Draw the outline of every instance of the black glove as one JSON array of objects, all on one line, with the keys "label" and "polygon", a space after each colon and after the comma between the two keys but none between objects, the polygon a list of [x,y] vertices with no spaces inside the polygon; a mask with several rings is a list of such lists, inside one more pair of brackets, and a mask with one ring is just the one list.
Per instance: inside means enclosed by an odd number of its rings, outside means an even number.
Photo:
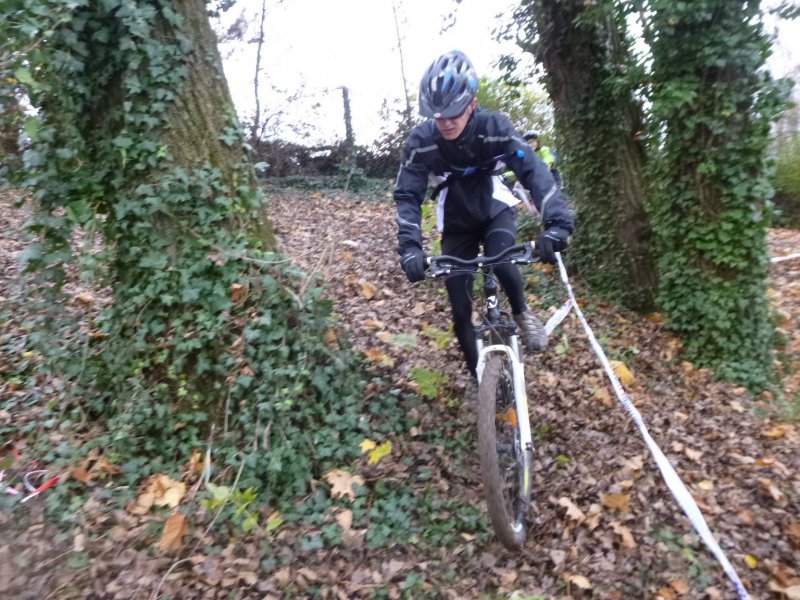
[{"label": "black glove", "polygon": [[412,247],[404,251],[400,260],[400,265],[410,282],[417,282],[425,279],[426,256],[424,252],[421,248],[416,248]]},{"label": "black glove", "polygon": [[552,264],[556,263],[555,252],[561,252],[567,248],[569,244],[569,233],[564,229],[557,227],[550,227],[537,238],[536,246],[542,262]]}]

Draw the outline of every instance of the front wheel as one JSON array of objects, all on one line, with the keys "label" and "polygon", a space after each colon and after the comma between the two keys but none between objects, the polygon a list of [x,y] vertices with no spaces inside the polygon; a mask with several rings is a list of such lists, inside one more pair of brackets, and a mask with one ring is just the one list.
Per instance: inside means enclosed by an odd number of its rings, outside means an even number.
[{"label": "front wheel", "polygon": [[527,419],[528,415],[517,415],[514,393],[512,364],[508,356],[497,354],[489,358],[484,369],[479,388],[478,401],[478,436],[480,460],[489,517],[496,532],[503,545],[510,549],[516,549],[524,543],[526,536],[527,515],[532,489],[532,448],[527,443],[523,448],[519,427],[519,417]]}]

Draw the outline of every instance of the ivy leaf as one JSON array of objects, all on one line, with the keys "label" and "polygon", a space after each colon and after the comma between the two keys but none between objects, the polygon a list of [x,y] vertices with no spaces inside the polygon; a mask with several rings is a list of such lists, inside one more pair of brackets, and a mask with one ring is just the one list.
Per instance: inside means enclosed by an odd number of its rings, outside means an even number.
[{"label": "ivy leaf", "polygon": [[133,140],[129,137],[119,136],[113,140],[113,144],[117,147],[121,149],[126,149],[130,148],[133,144]]},{"label": "ivy leaf", "polygon": [[24,129],[29,138],[34,142],[39,142],[40,121],[38,117],[28,117],[25,121],[24,125]]},{"label": "ivy leaf", "polygon": [[23,67],[18,67],[14,72],[14,78],[21,83],[28,85],[35,86],[36,82],[29,70]]}]

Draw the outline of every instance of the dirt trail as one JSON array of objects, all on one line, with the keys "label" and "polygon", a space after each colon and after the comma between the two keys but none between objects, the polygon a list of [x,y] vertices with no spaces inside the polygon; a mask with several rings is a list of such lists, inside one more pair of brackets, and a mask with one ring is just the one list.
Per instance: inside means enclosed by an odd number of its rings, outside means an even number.
[{"label": "dirt trail", "polygon": [[[507,552],[496,541],[482,542],[465,533],[434,555],[419,556],[413,543],[398,543],[375,551],[358,545],[290,554],[300,530],[287,526],[276,536],[273,550],[282,567],[269,566],[258,540],[207,540],[223,550],[178,560],[153,551],[161,522],[97,505],[83,507],[76,531],[64,535],[43,519],[41,504],[33,503],[24,515],[0,512],[0,598],[152,598],[157,587],[174,598],[309,598],[315,585],[324,598],[402,598],[404,582],[412,570],[424,580],[421,588],[431,598],[507,598],[517,590],[523,597],[628,599],[733,598],[732,587],[694,533],[667,490],[637,431],[613,398],[577,320],[568,317],[552,340],[550,353],[528,359],[532,414],[537,443],[535,523],[526,547],[518,555]],[[769,586],[790,586],[800,574],[800,429],[767,395],[751,400],[743,389],[714,381],[710,374],[681,360],[679,342],[657,320],[621,312],[596,302],[575,282],[592,328],[611,357],[625,360],[636,378],[629,391],[652,434],[694,496],[724,550],[756,599],[777,598]],[[407,437],[393,440],[392,458],[371,475],[412,483],[423,468],[441,492],[483,511],[477,461],[465,447],[457,457],[426,441],[426,429],[447,422],[454,435],[472,427],[472,413],[458,402],[463,383],[461,354],[448,336],[448,304],[437,281],[410,286],[396,265],[394,207],[386,200],[371,202],[318,194],[271,196],[269,210],[286,253],[310,271],[322,276],[339,320],[357,350],[365,352],[397,386],[411,391],[410,369],[419,365],[452,376],[440,397],[418,409],[420,426]],[[800,261],[787,261],[771,266],[771,297],[787,342],[783,362],[793,363],[795,375],[782,382],[789,397],[800,393]],[[19,230],[24,216],[4,195],[0,208],[0,302],[15,299],[16,255],[22,248]],[[531,301],[547,312],[564,299],[555,275],[544,270],[529,273]],[[783,256],[800,250],[800,231],[776,230],[770,234],[770,254]],[[2,381],[1,399],[48,391],[13,391]],[[0,425],[27,418],[0,409]],[[13,333],[14,319],[0,323],[0,337]]]},{"label": "dirt trail", "polygon": [[[513,557],[494,544],[486,549],[503,567],[518,569],[516,581],[494,580],[495,589],[535,591],[551,597],[566,589],[575,594],[581,580],[565,585],[571,576],[584,576],[591,582],[595,598],[627,598],[636,590],[647,590],[646,597],[679,597],[687,585],[692,590],[682,597],[731,598],[731,589],[721,570],[696,537],[666,487],[639,434],[614,399],[577,320],[569,318],[555,334],[550,353],[539,361],[529,358],[529,381],[533,381],[532,416],[537,435],[537,524],[522,557]],[[768,395],[751,402],[742,388],[714,381],[709,373],[680,360],[678,341],[655,320],[624,313],[591,302],[586,311],[592,328],[611,357],[624,359],[637,378],[629,392],[651,432],[699,504],[711,528],[741,577],[749,582],[754,598],[767,598],[769,581],[787,583],[790,574],[800,575],[800,452],[800,427],[781,421]],[[271,210],[287,253],[322,274],[358,349],[392,357],[395,367],[386,371],[402,385],[411,366],[423,365],[449,373],[461,373],[461,358],[453,341],[445,351],[423,345],[409,349],[382,342],[372,322],[381,322],[383,332],[420,335],[426,324],[445,330],[448,324],[448,304],[434,281],[411,287],[397,267],[393,206],[386,202],[362,202],[310,196],[273,199]],[[784,381],[787,396],[797,398],[800,351],[800,260],[773,264],[770,296],[779,317],[778,330],[788,338],[787,349],[795,374]],[[771,255],[785,255],[800,250],[800,231],[774,230],[769,237]],[[484,589],[479,558],[466,589]],[[364,281],[375,286],[377,293],[369,300],[359,290]],[[305,253],[311,248],[326,249],[323,263]]]}]

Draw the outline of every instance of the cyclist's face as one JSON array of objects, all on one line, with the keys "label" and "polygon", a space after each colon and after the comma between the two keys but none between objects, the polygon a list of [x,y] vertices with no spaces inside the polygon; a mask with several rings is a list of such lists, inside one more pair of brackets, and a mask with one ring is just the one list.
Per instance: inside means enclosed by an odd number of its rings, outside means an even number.
[{"label": "cyclist's face", "polygon": [[462,114],[453,118],[447,118],[435,119],[436,126],[443,137],[447,140],[454,140],[463,132],[476,105],[477,101],[473,99]]}]

